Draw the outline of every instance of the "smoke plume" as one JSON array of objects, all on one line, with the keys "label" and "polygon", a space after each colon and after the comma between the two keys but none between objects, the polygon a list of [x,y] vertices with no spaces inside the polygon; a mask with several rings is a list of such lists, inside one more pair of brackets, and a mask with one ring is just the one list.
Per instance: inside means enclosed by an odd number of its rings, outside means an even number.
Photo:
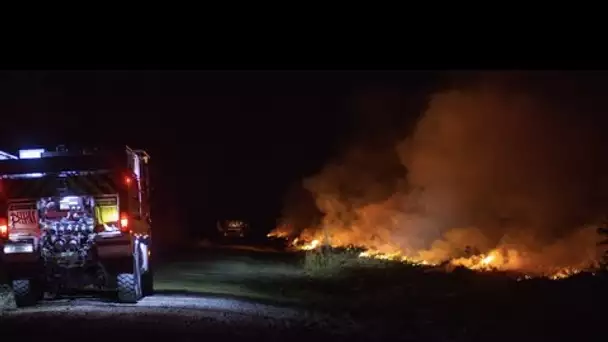
[{"label": "smoke plume", "polygon": [[312,192],[324,218],[320,227],[311,227],[305,234],[330,237],[330,243],[363,245],[386,252],[400,251],[411,256],[437,262],[450,258],[462,257],[468,248],[483,252],[498,248],[503,250],[504,264],[509,268],[532,270],[543,267],[581,266],[596,257],[598,236],[594,226],[600,221],[608,208],[608,169],[605,155],[608,145],[603,130],[606,126],[602,115],[607,108],[601,95],[593,87],[599,82],[587,75],[540,74],[536,75],[491,73],[476,77],[433,94],[413,133],[386,149],[367,149],[358,145],[338,160],[329,163],[319,174],[304,181],[305,188]]}]

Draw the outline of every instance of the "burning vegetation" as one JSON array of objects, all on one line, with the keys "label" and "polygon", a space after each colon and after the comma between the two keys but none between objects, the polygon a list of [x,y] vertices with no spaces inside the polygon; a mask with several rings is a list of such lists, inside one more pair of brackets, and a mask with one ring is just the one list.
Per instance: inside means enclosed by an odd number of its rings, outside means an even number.
[{"label": "burning vegetation", "polygon": [[608,143],[603,131],[605,124],[598,114],[608,109],[582,84],[565,82],[551,75],[530,76],[490,74],[464,85],[453,86],[432,95],[413,132],[390,148],[355,147],[338,160],[326,165],[321,172],[303,182],[303,187],[311,192],[322,215],[322,224],[304,229],[293,229],[297,224],[278,227],[269,236],[290,238],[297,249],[310,250],[323,246],[360,246],[366,250],[359,257],[389,259],[418,264],[460,266],[479,271],[496,270],[523,273],[527,277],[546,276],[554,279],[566,277],[586,269],[596,269],[600,257],[598,225],[602,223],[608,208],[608,166],[604,156]]}]

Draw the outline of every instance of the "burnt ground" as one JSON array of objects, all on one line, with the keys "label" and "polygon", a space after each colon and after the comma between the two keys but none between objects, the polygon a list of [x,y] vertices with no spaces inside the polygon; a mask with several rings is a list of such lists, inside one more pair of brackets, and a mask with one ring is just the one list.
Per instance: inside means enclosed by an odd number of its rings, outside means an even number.
[{"label": "burnt ground", "polygon": [[540,280],[519,281],[496,274],[481,275],[464,271],[446,273],[389,265],[358,269],[346,274],[315,277],[304,275],[300,256],[259,248],[244,247],[240,248],[206,248],[170,258],[158,257],[157,293],[135,305],[116,304],[111,299],[76,297],[40,303],[35,307],[4,312],[0,317],[1,336],[19,336],[21,340],[51,338],[58,335],[84,337],[89,341],[130,338],[170,338],[175,341],[217,338],[259,338],[267,340],[308,340],[315,338],[346,340],[515,341],[562,340],[605,341],[608,336],[603,334],[607,299],[608,282],[603,276],[586,274],[560,281]]}]

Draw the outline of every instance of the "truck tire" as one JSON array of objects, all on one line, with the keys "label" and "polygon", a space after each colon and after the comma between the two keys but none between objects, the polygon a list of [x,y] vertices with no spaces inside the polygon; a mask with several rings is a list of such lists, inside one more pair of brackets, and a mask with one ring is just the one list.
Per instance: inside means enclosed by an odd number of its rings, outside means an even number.
[{"label": "truck tire", "polygon": [[21,307],[35,305],[39,297],[34,288],[34,281],[27,279],[21,279],[12,281],[12,286],[17,307]]},{"label": "truck tire", "polygon": [[119,302],[126,303],[137,303],[141,297],[142,293],[141,283],[141,279],[138,279],[138,273],[133,274],[127,273],[117,274],[117,286],[118,298]]}]

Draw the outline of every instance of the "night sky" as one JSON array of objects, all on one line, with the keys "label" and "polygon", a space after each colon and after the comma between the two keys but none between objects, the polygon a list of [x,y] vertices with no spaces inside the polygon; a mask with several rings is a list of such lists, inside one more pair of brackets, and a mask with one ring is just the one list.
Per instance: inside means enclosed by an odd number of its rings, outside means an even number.
[{"label": "night sky", "polygon": [[204,237],[215,229],[215,219],[241,217],[251,221],[257,233],[264,234],[272,228],[280,213],[283,196],[289,186],[316,172],[331,158],[355,140],[381,141],[391,136],[391,128],[412,125],[429,90],[437,80],[436,74],[427,72],[364,72],[158,71],[6,71],[0,73],[0,108],[3,120],[1,128],[0,145],[6,150],[46,144],[86,144],[123,143],[150,151],[153,164],[155,230],[177,236]]}]

